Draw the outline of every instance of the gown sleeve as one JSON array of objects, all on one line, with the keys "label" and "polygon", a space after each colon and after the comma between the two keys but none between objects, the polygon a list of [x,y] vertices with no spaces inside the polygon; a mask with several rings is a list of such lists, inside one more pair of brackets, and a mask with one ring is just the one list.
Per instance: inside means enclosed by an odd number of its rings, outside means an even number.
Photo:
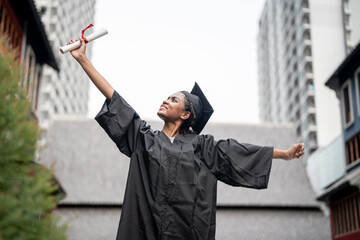
[{"label": "gown sleeve", "polygon": [[99,113],[95,117],[95,119],[105,131],[108,135],[116,144],[120,151],[129,157],[131,157],[132,152],[135,150],[138,140],[138,133],[141,125],[146,123],[141,120],[139,116],[131,106],[114,90],[111,100],[106,99]]},{"label": "gown sleeve", "polygon": [[207,166],[211,172],[215,175],[217,179],[227,184],[234,186],[239,186],[258,189],[262,189],[267,188],[272,162],[274,147],[272,146],[260,146],[247,143],[240,143],[231,138],[224,140],[215,141],[213,135],[200,135],[201,156],[202,160]]}]

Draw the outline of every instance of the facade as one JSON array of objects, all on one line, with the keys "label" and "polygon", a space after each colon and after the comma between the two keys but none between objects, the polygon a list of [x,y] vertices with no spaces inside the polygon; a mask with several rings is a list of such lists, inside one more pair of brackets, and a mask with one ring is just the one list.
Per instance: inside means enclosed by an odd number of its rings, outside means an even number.
[{"label": "facade", "polygon": [[[89,81],[87,76],[81,68],[69,53],[62,55],[59,51],[59,47],[64,45],[72,39],[78,39],[81,35],[81,30],[94,21],[95,0],[64,1],[56,0],[36,0],[38,10],[42,16],[41,18],[45,26],[47,34],[51,44],[52,50],[56,56],[61,72],[56,72],[49,68],[45,67],[42,73],[43,77],[43,81],[40,88],[38,113],[41,127],[46,129],[54,116],[65,115],[86,116],[88,109],[88,101]],[[92,44],[87,45],[87,54],[90,59],[92,50]],[[90,29],[85,32],[89,33],[93,30]]]},{"label": "facade", "polygon": [[359,41],[360,39],[360,28],[356,27],[360,21],[360,15],[358,14],[360,11],[360,2],[356,0],[342,0],[343,2],[343,6],[345,37],[345,42],[346,46],[347,54],[350,54]]},{"label": "facade", "polygon": [[317,149],[327,145],[339,136],[341,131],[339,106],[339,102],[334,93],[324,85],[330,74],[352,48],[354,43],[360,39],[360,27],[356,27],[357,18],[360,17],[355,10],[360,4],[358,0],[267,0],[259,22],[258,49],[260,112],[260,120],[266,122],[293,122],[298,142],[304,142],[306,150],[305,159]]},{"label": "facade", "polygon": [[330,208],[331,215],[331,220],[332,238],[338,240],[360,239],[360,193],[359,189],[360,185],[360,90],[360,45],[358,45],[340,65],[325,84],[334,91],[340,100],[341,112],[341,123],[342,128],[341,143],[343,150],[343,154],[337,158],[337,161],[331,161],[327,163],[329,167],[334,166],[339,169],[328,186],[324,187],[319,195],[318,199],[327,203]]},{"label": "facade", "polygon": [[[57,118],[50,126],[48,130],[48,147],[42,151],[40,159],[41,163],[48,167],[53,166],[56,175],[66,192],[66,196],[60,203],[57,212],[64,221],[70,221],[68,234],[70,239],[115,239],[121,212],[129,165],[129,159],[119,151],[115,145],[94,119],[61,119]],[[331,236],[329,218],[323,213],[309,182],[302,162],[298,160],[288,161],[273,159],[268,189],[261,190],[232,187],[221,182],[218,183],[217,207],[217,220],[216,239],[279,240],[328,240]],[[214,124],[208,123],[203,132],[213,134],[216,139],[234,138],[241,142],[246,142],[286,149],[290,143],[295,141],[295,135],[292,124],[262,124],[258,125],[238,124]],[[155,129],[161,129],[161,122],[147,122]]]},{"label": "facade", "polygon": [[0,0],[0,34],[1,38],[0,47],[0,53],[10,48],[15,49],[19,62],[23,63],[26,69],[25,79],[21,83],[26,89],[30,100],[32,104],[32,112],[35,113],[38,107],[39,87],[41,84],[43,66],[53,70],[55,72],[57,72],[59,68],[49,44],[43,25],[37,12],[33,1],[23,0]]}]

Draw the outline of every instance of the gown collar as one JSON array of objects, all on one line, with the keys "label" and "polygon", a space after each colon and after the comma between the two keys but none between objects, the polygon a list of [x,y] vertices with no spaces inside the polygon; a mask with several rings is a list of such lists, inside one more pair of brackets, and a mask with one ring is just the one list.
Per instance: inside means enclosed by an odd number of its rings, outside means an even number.
[{"label": "gown collar", "polygon": [[165,141],[170,144],[181,143],[191,142],[190,138],[188,137],[191,137],[187,135],[194,135],[192,134],[180,134],[179,132],[179,134],[175,136],[173,143],[171,143],[171,141],[167,135],[161,130],[160,133],[161,138]]}]

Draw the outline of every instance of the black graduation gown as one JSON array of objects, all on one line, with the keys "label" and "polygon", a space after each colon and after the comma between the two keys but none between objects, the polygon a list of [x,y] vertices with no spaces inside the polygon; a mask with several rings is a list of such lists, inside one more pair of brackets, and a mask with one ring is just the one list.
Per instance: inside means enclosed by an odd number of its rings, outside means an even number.
[{"label": "black graduation gown", "polygon": [[262,189],[267,187],[272,162],[273,146],[261,146],[245,143],[239,143],[233,139],[215,141],[213,135],[180,134],[176,136],[173,143],[162,131],[154,131],[139,116],[134,110],[115,90],[111,100],[106,99],[102,108],[95,118],[101,126],[115,143],[121,152],[130,157],[130,165],[120,221],[117,235],[117,239],[131,240],[180,239],[215,239],[215,229],[217,185],[217,179],[234,186]]}]

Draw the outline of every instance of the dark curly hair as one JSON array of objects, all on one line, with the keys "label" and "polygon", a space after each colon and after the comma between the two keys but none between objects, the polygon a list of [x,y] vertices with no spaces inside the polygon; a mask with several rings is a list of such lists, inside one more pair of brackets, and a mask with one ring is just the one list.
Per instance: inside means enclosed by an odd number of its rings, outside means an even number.
[{"label": "dark curly hair", "polygon": [[180,128],[180,134],[195,134],[195,132],[189,128],[191,127],[195,124],[196,116],[194,109],[192,104],[186,96],[184,93],[184,110],[190,112],[190,117],[183,122]]}]

